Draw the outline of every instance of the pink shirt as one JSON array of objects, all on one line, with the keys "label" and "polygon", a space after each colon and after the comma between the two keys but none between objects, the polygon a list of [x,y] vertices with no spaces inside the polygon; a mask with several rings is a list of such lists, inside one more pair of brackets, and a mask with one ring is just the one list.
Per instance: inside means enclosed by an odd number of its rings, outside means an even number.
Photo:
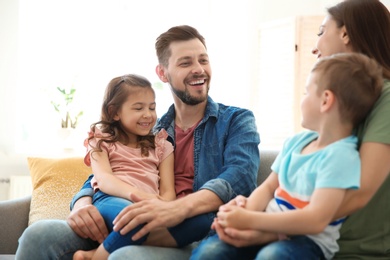
[{"label": "pink shirt", "polygon": [[[143,191],[155,194],[159,194],[159,173],[158,166],[167,156],[173,152],[173,147],[171,143],[166,140],[167,134],[165,130],[161,130],[155,137],[156,148],[154,150],[150,149],[148,157],[141,157],[141,148],[131,148],[120,143],[121,142],[116,142],[115,144],[111,143],[102,142],[101,148],[107,152],[113,173],[121,180]],[[84,159],[85,165],[91,166],[90,157],[91,146],[87,144],[87,153]],[[90,140],[90,143],[95,146],[97,141],[102,137],[101,133],[95,133],[95,138]],[[94,176],[91,182],[91,184],[95,191],[98,187],[95,177]]]}]

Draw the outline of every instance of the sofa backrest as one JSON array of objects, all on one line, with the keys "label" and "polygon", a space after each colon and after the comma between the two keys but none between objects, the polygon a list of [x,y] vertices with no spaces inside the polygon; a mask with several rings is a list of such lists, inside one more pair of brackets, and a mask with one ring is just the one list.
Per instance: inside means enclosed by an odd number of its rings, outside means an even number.
[{"label": "sofa backrest", "polygon": [[275,150],[261,150],[260,148],[260,165],[259,169],[258,176],[257,184],[260,185],[268,176],[271,172],[271,168],[270,168],[276,157],[279,151]]}]

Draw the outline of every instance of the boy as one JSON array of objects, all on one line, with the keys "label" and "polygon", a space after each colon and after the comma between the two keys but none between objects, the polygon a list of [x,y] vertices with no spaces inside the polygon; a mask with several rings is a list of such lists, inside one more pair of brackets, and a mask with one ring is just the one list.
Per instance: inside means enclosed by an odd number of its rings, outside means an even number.
[{"label": "boy", "polygon": [[334,216],[344,197],[346,189],[359,189],[360,177],[360,160],[357,148],[357,137],[352,134],[354,129],[365,117],[369,112],[381,93],[383,82],[381,67],[373,60],[361,54],[343,53],[324,58],[316,63],[308,78],[305,96],[301,103],[302,117],[302,126],[310,130],[300,133],[286,141],[282,150],[271,167],[273,171],[267,179],[249,196],[245,206],[240,207],[231,202],[220,207],[217,217],[212,226],[215,229],[230,227],[238,229],[250,229],[278,233],[280,240],[264,246],[255,246],[243,248],[236,248],[220,240],[217,236],[200,245],[194,252],[195,259],[231,259],[252,257],[259,259],[331,259],[338,250],[337,242],[341,225],[345,218],[334,220]]}]

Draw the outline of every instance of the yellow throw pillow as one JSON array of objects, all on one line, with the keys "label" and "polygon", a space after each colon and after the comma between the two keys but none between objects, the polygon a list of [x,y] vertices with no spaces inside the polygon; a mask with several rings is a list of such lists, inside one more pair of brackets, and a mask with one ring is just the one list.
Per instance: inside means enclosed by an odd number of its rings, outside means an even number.
[{"label": "yellow throw pillow", "polygon": [[79,190],[91,172],[91,168],[87,167],[84,163],[82,157],[64,158],[45,158],[31,157],[27,158],[33,187],[30,209],[29,220],[29,225],[41,219],[66,219],[70,212],[70,203],[72,198]]}]

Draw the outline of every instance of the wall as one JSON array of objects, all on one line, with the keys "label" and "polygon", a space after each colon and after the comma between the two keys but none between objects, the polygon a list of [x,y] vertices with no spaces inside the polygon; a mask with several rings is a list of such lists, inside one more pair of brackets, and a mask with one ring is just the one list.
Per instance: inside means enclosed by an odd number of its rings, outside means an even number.
[{"label": "wall", "polygon": [[[254,84],[257,74],[255,70],[254,61],[252,53],[256,48],[257,31],[260,23],[275,19],[297,15],[321,15],[325,14],[325,8],[340,1],[334,0],[293,0],[246,0],[240,1],[228,0],[223,2],[224,8],[220,8],[220,0],[210,0],[209,5],[205,7],[209,13],[204,14],[211,22],[206,23],[200,29],[203,34],[208,35],[208,47],[213,50],[213,55],[219,58],[219,63],[213,62],[213,82],[219,82],[216,87],[213,86],[211,94],[215,96],[220,91],[229,93],[222,102],[229,104],[247,106],[251,97],[251,93],[245,89]],[[15,153],[15,141],[16,123],[19,119],[12,114],[15,109],[23,106],[17,93],[18,82],[22,79],[24,75],[18,75],[18,38],[19,0],[0,0],[0,114],[0,178],[13,174],[28,175],[26,155]],[[224,12],[225,21],[213,20],[212,12]],[[246,72],[239,75],[234,74],[236,66],[246,66]],[[157,17],[146,14],[146,19],[169,19],[170,14],[166,14],[162,17]],[[187,10],[179,13],[183,16],[183,22],[185,16],[196,16],[198,12],[186,14]],[[383,0],[384,5],[390,6],[390,0]],[[29,106],[22,108],[28,111]],[[151,20],[147,23],[156,23]],[[39,121],[36,126],[39,127]]]},{"label": "wall", "polygon": [[22,106],[24,105],[19,103],[15,93],[18,77],[17,73],[18,61],[17,51],[18,41],[18,1],[14,0],[1,0],[0,3],[0,84],[0,120],[1,124],[0,129],[0,178],[13,174],[28,174],[27,165],[24,155],[16,155],[14,148],[14,141],[15,123],[17,119],[13,116],[14,106]]}]

